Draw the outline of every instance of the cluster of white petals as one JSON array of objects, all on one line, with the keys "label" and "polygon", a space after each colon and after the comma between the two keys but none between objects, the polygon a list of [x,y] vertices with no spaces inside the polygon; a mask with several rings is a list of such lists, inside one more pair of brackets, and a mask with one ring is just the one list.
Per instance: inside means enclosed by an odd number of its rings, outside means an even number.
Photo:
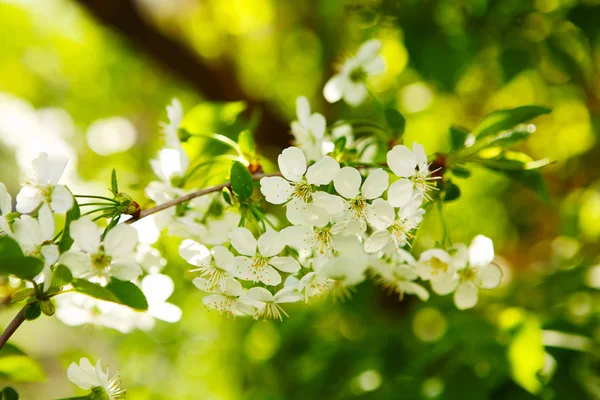
[{"label": "cluster of white petals", "polygon": [[67,370],[67,375],[70,381],[82,389],[85,390],[95,389],[96,391],[100,390],[103,395],[97,394],[99,398],[105,398],[112,400],[124,399],[126,395],[127,390],[121,387],[120,377],[118,373],[111,377],[108,368],[105,372],[99,359],[94,367],[87,358],[81,358],[79,364],[71,363]]}]

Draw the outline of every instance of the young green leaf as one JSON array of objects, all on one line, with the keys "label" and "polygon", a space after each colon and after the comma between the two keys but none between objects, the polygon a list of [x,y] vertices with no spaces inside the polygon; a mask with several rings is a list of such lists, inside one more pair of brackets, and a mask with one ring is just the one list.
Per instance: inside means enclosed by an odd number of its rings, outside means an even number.
[{"label": "young green leaf", "polygon": [[254,139],[252,132],[248,130],[243,130],[239,135],[238,140],[238,144],[242,153],[246,157],[252,159],[256,156],[256,147]]},{"label": "young green leaf", "polygon": [[[546,203],[550,203],[550,200],[546,184],[544,179],[540,172],[536,169],[510,169],[498,167],[498,165],[489,163],[484,164],[484,166],[489,169],[503,174],[515,182],[537,194],[540,199]],[[497,160],[487,160],[490,161],[499,161]],[[510,161],[509,159],[504,161]]]},{"label": "young green leaf", "polygon": [[389,127],[394,131],[397,138],[401,137],[404,133],[406,125],[406,120],[404,116],[400,112],[394,108],[389,107],[384,109],[383,114],[384,112],[384,117]]},{"label": "young green leaf", "polygon": [[550,113],[551,109],[545,106],[531,105],[527,105],[525,106],[517,107],[512,109],[500,110],[493,113],[485,117],[473,133],[479,138],[480,138],[513,128],[517,125],[532,119],[538,116]]},{"label": "young green leaf", "polygon": [[118,187],[118,183],[117,178],[116,171],[117,170],[113,169],[111,175],[111,190],[115,195],[118,193],[119,193]]},{"label": "young green leaf", "polygon": [[35,301],[26,305],[24,308],[24,315],[25,319],[30,321],[33,320],[37,319],[41,314],[41,306],[39,301]]},{"label": "young green leaf", "polygon": [[82,279],[78,279],[74,278],[71,282],[75,291],[79,292],[98,299],[107,301],[115,303],[120,303],[119,299],[109,290],[102,286],[98,284]]},{"label": "young green leaf", "polygon": [[70,249],[74,241],[73,240],[70,235],[70,226],[72,222],[80,218],[80,209],[77,201],[74,201],[73,207],[66,213],[66,217],[65,224],[61,238],[59,244],[59,249],[60,253],[63,253]]},{"label": "young green leaf", "polygon": [[120,303],[128,306],[134,309],[141,310],[148,310],[148,305],[147,300],[144,294],[139,287],[134,284],[133,283],[112,278],[108,285],[105,288],[109,290],[118,298]]},{"label": "young green leaf", "polygon": [[9,354],[5,356],[0,356],[0,378],[3,378],[13,382],[39,382],[45,380],[46,378],[45,374],[39,363],[27,355],[23,354]]},{"label": "young green leaf", "polygon": [[0,236],[0,275],[13,275],[21,279],[30,280],[37,276],[43,270],[43,261],[40,259],[28,256],[24,256],[19,244],[15,240],[5,234],[4,236]]},{"label": "young green leaf", "polygon": [[463,167],[457,165],[453,166],[452,166],[450,170],[451,170],[452,174],[458,178],[462,178],[465,179],[470,177],[471,176],[471,172],[467,169]]},{"label": "young green leaf", "polygon": [[253,182],[252,177],[249,171],[242,163],[238,161],[233,161],[230,172],[230,178],[232,189],[235,195],[242,201],[249,199],[252,194],[253,190]]},{"label": "young green leaf", "polygon": [[55,266],[52,276],[51,287],[50,291],[54,292],[60,290],[64,286],[70,283],[73,279],[72,273],[65,265],[59,264],[56,268]]},{"label": "young green leaf", "polygon": [[454,150],[458,150],[465,147],[466,141],[470,133],[465,129],[461,127],[455,126],[451,126],[450,131],[449,130],[451,149]]},{"label": "young green leaf", "polygon": [[449,179],[446,183],[445,181],[445,186],[444,201],[447,202],[455,200],[459,198],[461,194],[460,188],[456,185],[450,180]]},{"label": "young green leaf", "polygon": [[19,396],[16,390],[9,386],[7,386],[0,391],[0,400],[18,400]]}]

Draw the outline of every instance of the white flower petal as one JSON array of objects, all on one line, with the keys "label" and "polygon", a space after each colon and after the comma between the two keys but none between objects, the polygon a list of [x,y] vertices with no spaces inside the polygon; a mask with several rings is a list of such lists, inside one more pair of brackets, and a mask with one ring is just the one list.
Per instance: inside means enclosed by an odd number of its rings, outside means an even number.
[{"label": "white flower petal", "polygon": [[295,273],[299,271],[301,267],[297,260],[292,257],[287,256],[285,257],[274,257],[269,260],[269,264],[283,272],[291,273]]},{"label": "white flower petal", "polygon": [[377,198],[381,196],[385,191],[388,187],[389,183],[389,176],[387,172],[380,168],[371,172],[366,179],[362,186],[361,190],[364,197],[369,200]]},{"label": "white flower petal", "polygon": [[51,185],[56,185],[61,177],[68,162],[68,158],[58,155],[54,155],[48,158],[48,163],[47,167],[49,168],[48,174],[49,180],[43,183]]},{"label": "white flower petal", "polygon": [[359,193],[361,182],[361,177],[360,173],[357,169],[350,167],[343,167],[337,174],[334,179],[334,186],[337,192],[344,197],[350,199],[355,198]]},{"label": "white flower petal", "polygon": [[53,211],[57,213],[61,213],[69,211],[73,207],[74,201],[73,197],[70,191],[66,187],[62,185],[58,185],[53,188],[51,196],[51,203]]},{"label": "white flower petal", "polygon": [[370,253],[374,253],[382,249],[390,242],[392,238],[390,233],[386,230],[381,230],[373,233],[364,243],[364,248],[365,252]]},{"label": "white flower petal", "polygon": [[35,210],[43,200],[43,197],[41,193],[37,188],[30,186],[24,186],[17,195],[16,200],[16,210],[23,214],[29,213]]},{"label": "white flower petal", "polygon": [[170,323],[176,323],[181,319],[182,315],[182,310],[177,306],[173,304],[168,303],[151,304],[147,313],[151,314],[155,318]]},{"label": "white flower petal", "polygon": [[114,227],[105,235],[103,242],[105,253],[112,257],[119,257],[127,255],[133,252],[138,242],[138,235],[136,229],[129,225],[120,224]]},{"label": "white flower petal", "polygon": [[432,277],[431,284],[433,291],[439,295],[444,295],[448,294],[452,292],[457,288],[459,281],[457,277],[453,275],[449,274],[437,275],[442,278]]},{"label": "white flower petal", "polygon": [[324,192],[318,191],[313,194],[313,205],[320,208],[325,210],[332,216],[333,216],[342,212],[344,208],[344,201],[341,197]]},{"label": "white flower petal", "polygon": [[367,210],[367,221],[374,227],[379,230],[385,230],[393,224],[395,220],[395,216],[394,209],[389,203],[382,199],[376,199]]},{"label": "white flower petal", "polygon": [[265,275],[261,280],[264,284],[272,286],[276,286],[280,284],[282,280],[281,276],[278,271],[274,268],[268,265],[265,269]]},{"label": "white flower petal", "polygon": [[110,272],[112,276],[120,280],[127,281],[131,281],[136,279],[142,272],[141,268],[134,262],[126,260],[116,259],[110,265]]},{"label": "white flower petal", "polygon": [[30,216],[24,215],[15,220],[13,224],[14,235],[16,239],[22,247],[29,248],[32,250],[44,241],[40,224]]},{"label": "white flower petal", "polygon": [[306,203],[299,199],[295,198],[286,205],[286,217],[291,224],[296,225],[309,225],[311,224],[309,216],[306,209]]},{"label": "white flower petal", "polygon": [[53,244],[48,244],[50,245],[46,245],[42,246],[40,250],[42,255],[44,258],[46,264],[50,266],[54,264],[58,260],[59,256],[60,255],[58,246]]},{"label": "white flower petal", "polygon": [[187,239],[182,241],[179,247],[179,252],[180,256],[190,264],[197,267],[204,266],[209,266],[211,259],[211,254],[207,247],[191,239]]},{"label": "white flower petal", "polygon": [[292,189],[289,183],[284,179],[280,177],[265,177],[260,180],[260,188],[261,192],[265,197],[266,201],[272,204],[283,204],[289,199],[292,192]]},{"label": "white flower petal", "polygon": [[[275,303],[290,303],[299,301],[304,299],[303,296],[297,293],[295,289],[290,287],[285,287],[280,290],[275,294],[274,299]],[[286,283],[288,281],[286,278]]]},{"label": "white flower petal", "polygon": [[356,83],[352,83],[346,87],[343,96],[345,102],[351,106],[355,107],[361,104],[365,99],[367,95],[368,91],[366,85],[361,82]]},{"label": "white flower petal", "polygon": [[291,147],[284,149],[278,157],[278,162],[279,168],[283,176],[288,180],[293,182],[297,182],[301,180],[307,168],[306,159],[302,150],[296,147]]},{"label": "white flower petal", "polygon": [[278,232],[272,231],[268,231],[259,237],[257,243],[260,254],[266,257],[271,257],[276,255],[280,253],[284,249],[286,245],[283,236]]},{"label": "white flower petal", "polygon": [[388,165],[395,175],[402,177],[409,177],[414,175],[417,164],[417,158],[409,148],[403,145],[398,145],[388,152],[386,157]]},{"label": "white flower petal", "polygon": [[328,156],[326,156],[308,168],[306,175],[307,182],[314,185],[326,185],[330,183],[338,173],[340,169],[339,163],[334,159]]},{"label": "white flower petal", "polygon": [[364,42],[359,48],[357,52],[355,57],[358,61],[362,63],[367,62],[373,59],[377,55],[380,50],[382,45],[380,41],[376,39],[371,39],[371,40]]},{"label": "white flower petal", "polygon": [[163,303],[171,296],[174,291],[174,285],[173,281],[169,276],[161,274],[151,274],[143,278],[141,284],[142,290],[150,304],[155,303]]},{"label": "white flower petal", "polygon": [[252,287],[254,288],[250,288],[246,294],[247,297],[251,299],[256,301],[267,302],[273,302],[274,300],[274,296],[267,289],[259,287]]},{"label": "white flower petal", "polygon": [[6,215],[12,212],[12,199],[6,188],[4,184],[0,182],[0,215]]},{"label": "white flower petal", "polygon": [[235,267],[235,258],[233,254],[226,248],[222,246],[215,246],[210,251],[214,257],[215,263],[218,267],[222,269],[231,273]]},{"label": "white flower petal", "polygon": [[429,293],[423,286],[413,282],[408,282],[404,283],[404,292],[407,294],[412,294],[416,295],[423,301],[427,301],[429,298]]},{"label": "white flower petal", "polygon": [[494,255],[494,249],[492,240],[482,235],[477,235],[473,240],[469,248],[469,261],[471,266],[484,266],[489,264],[493,261]]},{"label": "white flower petal", "polygon": [[287,245],[293,247],[297,249],[302,249],[310,247],[310,240],[312,236],[312,229],[306,226],[291,226],[283,229],[281,232]]},{"label": "white flower petal", "polygon": [[416,159],[417,165],[420,169],[426,169],[428,165],[428,162],[426,154],[423,146],[415,142],[413,142],[412,148],[412,152],[414,155]]},{"label": "white flower petal", "polygon": [[79,277],[83,274],[88,271],[90,260],[89,256],[85,254],[78,251],[68,251],[59,256],[59,263],[67,266],[72,273],[75,277]]},{"label": "white flower petal", "polygon": [[388,190],[388,203],[394,207],[403,207],[410,202],[414,197],[414,190],[413,192],[414,184],[410,180],[406,179],[399,179],[390,186]]},{"label": "white flower petal", "polygon": [[296,111],[297,117],[299,122],[304,126],[308,125],[308,121],[310,116],[310,105],[308,100],[305,96],[301,96],[296,99]]},{"label": "white flower petal", "polygon": [[477,304],[478,298],[478,289],[473,283],[469,282],[465,282],[460,285],[454,294],[454,302],[457,308],[461,310],[468,309],[473,307]]},{"label": "white flower petal", "polygon": [[47,203],[43,203],[42,207],[38,210],[38,221],[41,229],[41,233],[44,240],[50,240],[54,237],[55,229],[55,224],[54,217],[51,210]]},{"label": "white flower petal", "polygon": [[102,229],[97,226],[94,222],[87,218],[82,218],[72,222],[70,226],[70,234],[78,247],[89,253],[93,253],[99,250],[100,244],[100,237],[102,233]]},{"label": "white flower petal", "polygon": [[338,74],[331,78],[325,85],[323,90],[323,94],[325,98],[329,103],[333,103],[338,101],[342,98],[343,90],[346,80],[342,75]]},{"label": "white flower petal", "polygon": [[363,67],[366,73],[371,76],[374,75],[384,72],[385,68],[385,64],[383,58],[381,57],[375,57],[374,59],[364,65]]},{"label": "white flower petal", "polygon": [[250,231],[247,228],[239,227],[233,230],[229,235],[230,241],[231,239],[231,244],[240,254],[250,256],[254,256],[256,252],[257,244],[256,240]]},{"label": "white flower petal", "polygon": [[308,125],[313,136],[318,139],[322,139],[324,135],[326,128],[326,120],[323,115],[318,113],[313,113],[310,117],[308,121]]},{"label": "white flower petal", "polygon": [[503,273],[499,266],[495,264],[489,264],[489,265],[481,267],[480,268],[477,275],[477,282],[478,286],[484,289],[493,289],[499,286],[503,275]]}]

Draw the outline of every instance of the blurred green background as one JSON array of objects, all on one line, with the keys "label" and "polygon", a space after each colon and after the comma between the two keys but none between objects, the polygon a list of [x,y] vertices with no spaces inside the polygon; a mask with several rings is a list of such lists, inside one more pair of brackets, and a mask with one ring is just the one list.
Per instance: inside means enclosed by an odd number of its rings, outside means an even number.
[{"label": "blurred green background", "polygon": [[[147,163],[161,145],[158,121],[166,121],[165,105],[177,96],[187,110],[201,102],[245,101],[262,115],[257,132],[262,154],[271,157],[290,142],[289,121],[295,119],[295,98],[305,94],[330,123],[350,112],[345,105],[325,103],[320,91],[336,66],[362,42],[373,37],[381,39],[387,71],[372,80],[379,99],[395,103],[407,118],[406,142],[420,141],[429,153],[449,150],[448,130],[454,123],[470,129],[490,111],[527,104],[549,105],[554,112],[536,120],[536,134],[521,148],[536,158],[550,157],[558,162],[544,169],[552,201],[546,205],[528,191],[491,172],[476,169],[471,179],[459,182],[463,196],[446,207],[453,242],[467,242],[478,232],[492,238],[505,276],[502,286],[486,295],[474,310],[457,312],[450,297],[434,296],[425,304],[409,296],[401,302],[370,281],[360,284],[350,302],[335,302],[330,299],[288,307],[291,318],[281,323],[222,319],[202,307],[201,294],[186,278],[187,265],[176,255],[177,241],[163,238],[157,245],[168,261],[164,271],[174,279],[176,290],[170,301],[183,308],[183,319],[177,324],[158,322],[152,331],[123,334],[103,327],[67,327],[53,317],[25,323],[13,341],[40,362],[47,376],[43,382],[15,384],[24,399],[48,399],[75,395],[65,373],[68,364],[84,355],[119,367],[130,399],[600,399],[600,163],[598,142],[600,121],[600,1],[552,0],[305,0],[0,0],[0,179],[16,195],[22,170],[39,151],[62,152],[70,156],[67,184],[81,190],[104,190],[113,167],[117,168],[122,186],[138,198],[153,175]],[[421,229],[419,246],[432,246],[442,233],[437,215],[430,216]],[[17,309],[0,309],[0,325],[6,325]],[[368,118],[374,111],[372,103],[351,112]],[[187,149],[200,158],[201,147]]]}]

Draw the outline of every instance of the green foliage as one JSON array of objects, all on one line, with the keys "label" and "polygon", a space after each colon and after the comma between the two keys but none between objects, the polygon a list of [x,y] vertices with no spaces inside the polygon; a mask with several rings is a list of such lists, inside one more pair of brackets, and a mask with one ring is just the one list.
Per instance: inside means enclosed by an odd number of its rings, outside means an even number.
[{"label": "green foliage", "polygon": [[74,221],[80,218],[80,209],[76,200],[74,203],[72,209],[67,212],[66,215],[65,225],[63,231],[59,244],[59,252],[63,253],[70,249],[74,241],[70,235],[70,224]]},{"label": "green foliage", "polygon": [[234,194],[242,201],[248,200],[251,196],[253,192],[253,182],[252,177],[249,171],[242,163],[238,161],[234,161],[231,166],[230,175],[231,186]]},{"label": "green foliage", "polygon": [[239,133],[238,140],[238,144],[242,153],[247,160],[250,161],[254,160],[256,157],[256,146],[252,132],[248,130],[245,130]]},{"label": "green foliage", "polygon": [[443,198],[445,202],[447,202],[458,199],[460,197],[461,193],[460,188],[450,180],[444,182],[445,187],[444,198]]},{"label": "green foliage", "polygon": [[25,305],[23,312],[24,312],[25,319],[29,321],[33,321],[41,316],[41,305],[39,301],[33,301]]},{"label": "green foliage", "polygon": [[9,386],[7,386],[0,391],[0,400],[18,400],[19,398],[18,394],[16,390]]},{"label": "green foliage", "polygon": [[544,106],[528,105],[510,109],[497,111],[485,117],[473,133],[479,138],[481,138],[501,132],[512,128],[519,124],[526,122],[538,116],[550,113],[551,109]]},{"label": "green foliage", "polygon": [[[46,379],[45,373],[39,364],[32,358],[27,355],[17,347],[11,344],[6,344],[0,351],[0,378],[8,379],[13,382],[39,382]],[[6,388],[1,392],[4,397]]]},{"label": "green foliage", "polygon": [[384,109],[383,113],[388,126],[392,129],[394,138],[400,138],[404,133],[406,126],[406,119],[398,110],[394,108],[389,107]]},{"label": "green foliage", "polygon": [[73,279],[72,273],[67,266],[60,264],[54,268],[52,275],[52,280],[50,290],[51,292],[55,292],[60,290],[64,286],[68,285]]},{"label": "green foliage", "polygon": [[456,126],[452,126],[449,131],[451,147],[451,150],[458,150],[465,147],[465,143],[469,135],[469,132],[463,128]]},{"label": "green foliage", "polygon": [[180,126],[181,128],[186,130],[192,134],[199,133],[219,133],[229,137],[240,132],[235,130],[240,126],[238,118],[243,111],[247,108],[247,104],[241,100],[237,102],[204,102],[196,106],[187,112]]},{"label": "green foliage", "polygon": [[117,195],[119,192],[118,183],[116,171],[113,167],[111,175],[111,190],[114,195]]},{"label": "green foliage", "polygon": [[21,279],[30,280],[37,276],[43,270],[43,261],[37,258],[24,255],[19,245],[15,240],[5,234],[4,236],[0,236],[0,275],[13,275]]},{"label": "green foliage", "polygon": [[85,294],[98,299],[128,306],[134,309],[141,310],[147,310],[148,304],[143,292],[134,283],[117,280],[119,279],[112,278],[108,285],[104,287],[98,284],[81,279],[73,279],[71,282],[75,291]]}]

